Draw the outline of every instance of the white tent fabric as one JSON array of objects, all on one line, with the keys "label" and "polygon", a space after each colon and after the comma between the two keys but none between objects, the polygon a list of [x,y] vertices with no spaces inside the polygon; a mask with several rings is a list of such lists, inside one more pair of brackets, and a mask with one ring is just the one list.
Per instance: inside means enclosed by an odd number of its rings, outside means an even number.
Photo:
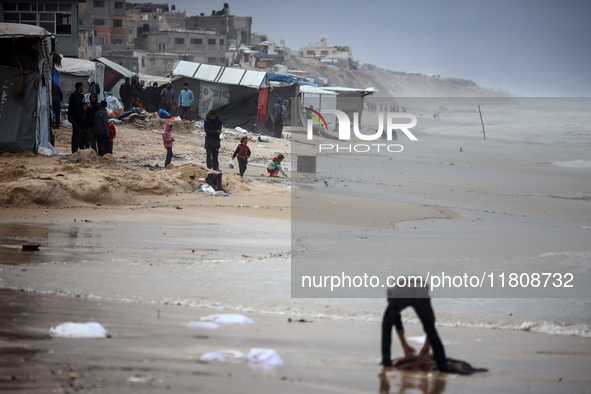
[{"label": "white tent fabric", "polygon": [[114,62],[103,57],[102,57],[95,59],[99,62],[109,67],[125,77],[126,77],[130,78],[132,77],[137,74],[120,65]]}]

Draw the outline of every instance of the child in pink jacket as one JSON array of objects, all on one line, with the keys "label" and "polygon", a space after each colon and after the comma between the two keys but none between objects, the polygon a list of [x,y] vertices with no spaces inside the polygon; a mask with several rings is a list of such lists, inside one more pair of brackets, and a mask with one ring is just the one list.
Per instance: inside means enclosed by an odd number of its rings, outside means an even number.
[{"label": "child in pink jacket", "polygon": [[166,122],[164,125],[165,130],[162,135],[163,143],[164,147],[166,148],[167,152],[164,168],[166,168],[171,162],[173,155],[172,149],[173,145],[174,138],[172,136],[171,132],[173,125],[173,124]]}]

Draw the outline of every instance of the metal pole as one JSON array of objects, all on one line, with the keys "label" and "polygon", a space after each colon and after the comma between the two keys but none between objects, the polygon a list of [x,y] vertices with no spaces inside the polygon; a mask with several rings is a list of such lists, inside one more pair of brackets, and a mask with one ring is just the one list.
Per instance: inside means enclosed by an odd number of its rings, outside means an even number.
[{"label": "metal pole", "polygon": [[479,104],[478,107],[480,116],[481,124],[482,124],[483,134],[484,140],[486,140],[485,129],[484,125],[481,111],[480,106]]}]

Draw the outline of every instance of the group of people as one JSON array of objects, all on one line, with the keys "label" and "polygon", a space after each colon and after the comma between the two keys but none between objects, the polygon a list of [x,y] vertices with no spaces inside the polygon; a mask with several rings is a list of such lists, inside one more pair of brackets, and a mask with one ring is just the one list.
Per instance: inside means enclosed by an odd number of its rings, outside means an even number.
[{"label": "group of people", "polygon": [[72,125],[72,130],[71,149],[73,153],[79,150],[92,148],[100,157],[108,153],[112,154],[113,145],[113,141],[115,134],[114,126],[108,122],[107,103],[104,99],[99,104],[97,94],[91,93],[89,97],[89,102],[84,101],[83,87],[83,83],[79,82],[75,84],[75,91],[69,96],[68,119]]},{"label": "group of people", "polygon": [[141,107],[150,112],[158,112],[161,108],[172,117],[175,110],[178,110],[178,115],[183,119],[188,119],[190,115],[190,109],[194,99],[194,94],[189,88],[188,83],[184,83],[181,91],[178,96],[178,102],[171,82],[167,83],[165,87],[161,89],[156,81],[150,86],[144,88],[145,83],[143,80],[130,82],[129,78],[126,78],[124,83],[120,86],[119,93],[125,110],[135,107]]},{"label": "group of people", "polygon": [[[205,133],[206,165],[208,169],[212,169],[219,172],[219,150],[221,146],[222,121],[217,115],[216,110],[209,110],[203,126]],[[239,174],[242,178],[246,170],[251,151],[248,145],[248,137],[242,137],[239,144],[233,154],[232,159],[238,158],[239,170]],[[171,132],[174,124],[166,122],[164,131],[162,135],[163,143],[164,147],[167,151],[164,168],[166,168],[171,162],[173,155],[172,149],[174,139]],[[284,155],[278,155],[271,160],[267,166],[267,170],[270,176],[275,177],[280,172],[287,177],[280,163],[284,160]]]}]

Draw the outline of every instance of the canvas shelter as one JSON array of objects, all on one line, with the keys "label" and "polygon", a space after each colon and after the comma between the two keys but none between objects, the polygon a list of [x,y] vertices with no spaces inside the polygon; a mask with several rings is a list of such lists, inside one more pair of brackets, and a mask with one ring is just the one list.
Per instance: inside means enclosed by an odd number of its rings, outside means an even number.
[{"label": "canvas shelter", "polygon": [[353,113],[357,112],[359,117],[359,123],[361,120],[364,105],[363,104],[365,96],[371,95],[378,91],[373,87],[362,89],[339,87],[323,87],[322,89],[337,93],[337,98],[336,109],[343,111],[348,115],[349,119],[353,119]]},{"label": "canvas shelter", "polygon": [[103,57],[99,58],[93,59],[93,62],[97,62],[102,64],[105,66],[104,77],[104,92],[116,97],[116,98],[120,99],[119,90],[120,85],[124,83],[125,77],[130,79],[137,74],[120,65],[110,60]]},{"label": "canvas shelter", "polygon": [[65,101],[75,90],[75,84],[81,81],[84,85],[84,93],[93,92],[97,94],[99,102],[105,98],[104,89],[104,85],[105,65],[101,63],[89,61],[88,60],[62,57],[61,66],[56,68],[59,73],[59,84],[64,96]]},{"label": "canvas shelter", "polygon": [[55,49],[55,37],[45,29],[35,26],[22,24],[0,23],[0,86],[0,152],[18,152],[31,151],[35,153],[42,151],[50,154],[57,153],[50,142],[51,133],[50,128],[52,115],[51,102],[51,86],[53,70],[53,53]]},{"label": "canvas shelter", "polygon": [[[306,126],[307,124],[307,117],[305,116],[306,108],[310,108],[313,106],[314,109],[319,112],[323,109],[337,109],[337,97],[339,93],[308,85],[301,85],[299,88],[300,93],[299,98],[299,103],[301,107],[300,118],[299,124]],[[332,114],[323,115],[330,131],[334,131],[336,126],[336,116]]]},{"label": "canvas shelter", "polygon": [[196,120],[200,118],[204,120],[208,110],[215,109],[218,115],[223,122],[225,127],[233,128],[238,126],[248,130],[255,130],[260,133],[269,134],[265,125],[268,114],[268,107],[270,87],[266,72],[223,67],[179,60],[172,73],[174,79],[172,83],[177,97],[184,83],[188,84],[194,95],[195,99],[191,107],[191,114],[190,119]]}]

